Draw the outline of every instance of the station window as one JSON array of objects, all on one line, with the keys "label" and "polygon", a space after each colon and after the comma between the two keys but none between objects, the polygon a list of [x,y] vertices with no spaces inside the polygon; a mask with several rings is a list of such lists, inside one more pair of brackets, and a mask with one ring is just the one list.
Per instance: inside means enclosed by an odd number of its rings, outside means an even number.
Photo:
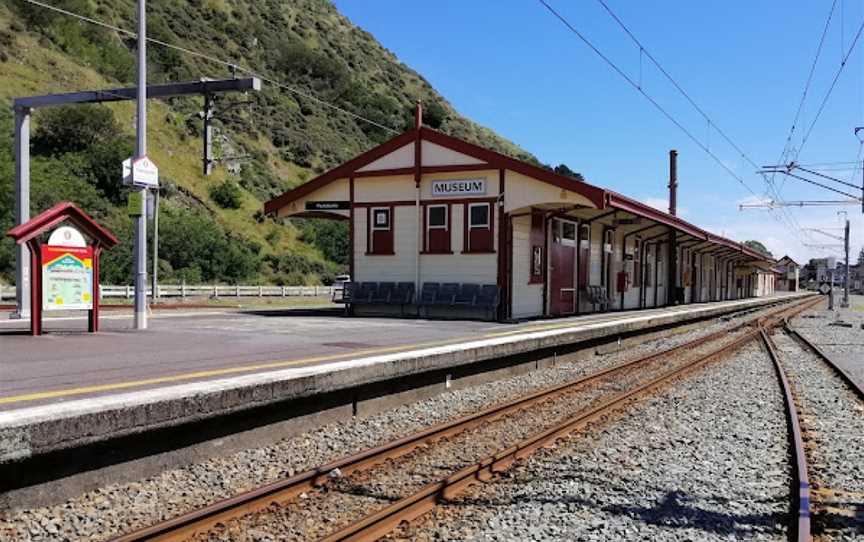
[{"label": "station window", "polygon": [[466,204],[467,218],[467,231],[465,252],[493,252],[493,235],[491,209],[490,203],[472,203]]},{"label": "station window", "polygon": [[640,287],[641,283],[642,271],[641,258],[642,242],[640,238],[634,239],[633,256],[633,278],[632,283],[634,287]]},{"label": "station window", "polygon": [[390,255],[394,254],[393,229],[393,207],[385,208],[371,208],[370,213],[370,224],[368,254],[377,254]]},{"label": "station window", "polygon": [[426,242],[425,251],[429,253],[450,253],[451,249],[450,244],[450,228],[449,205],[430,205],[425,208],[426,216]]},{"label": "station window", "polygon": [[579,245],[578,264],[577,279],[579,289],[585,289],[588,285],[589,270],[590,252],[590,236],[591,228],[589,224],[581,224],[579,227]]}]

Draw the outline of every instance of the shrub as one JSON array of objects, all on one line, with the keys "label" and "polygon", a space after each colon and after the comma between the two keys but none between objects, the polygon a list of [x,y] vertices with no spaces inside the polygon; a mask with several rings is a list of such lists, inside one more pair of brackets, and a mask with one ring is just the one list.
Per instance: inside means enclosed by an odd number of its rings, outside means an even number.
[{"label": "shrub", "polygon": [[210,188],[210,196],[220,207],[228,209],[236,209],[241,208],[243,196],[241,188],[233,181],[227,180]]}]

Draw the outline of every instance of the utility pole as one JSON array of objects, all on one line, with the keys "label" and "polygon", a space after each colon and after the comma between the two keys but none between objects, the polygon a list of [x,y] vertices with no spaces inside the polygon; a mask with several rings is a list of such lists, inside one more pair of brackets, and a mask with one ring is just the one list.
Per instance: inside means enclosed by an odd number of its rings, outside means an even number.
[{"label": "utility pole", "polygon": [[[669,264],[667,267],[667,305],[675,305],[679,300],[678,295],[677,274],[677,260],[678,252],[676,242],[676,233],[673,229],[669,234],[668,239],[668,256]],[[669,151],[669,215],[677,216],[677,190],[678,186],[677,173],[677,151],[673,149]]]},{"label": "utility pole", "polygon": [[847,308],[849,307],[850,277],[849,259],[850,243],[850,222],[848,217],[845,222],[844,234],[845,262],[845,268],[844,293],[842,307]]},{"label": "utility pole", "polygon": [[214,99],[213,95],[209,93],[204,93],[204,106],[203,110],[200,114],[203,120],[203,175],[208,176],[212,173],[214,161],[213,152],[213,144],[212,140],[213,132],[212,122],[214,117],[213,105]]},{"label": "utility pole", "polygon": [[[147,190],[144,186],[139,189],[141,212],[135,219],[135,245],[134,249],[135,283],[134,312],[134,326],[137,331],[147,329],[147,299],[146,295],[147,279],[146,267],[147,259],[146,233],[147,221]],[[146,141],[146,114],[147,110],[146,101],[147,97],[146,72],[146,0],[138,0],[138,40],[137,63],[137,119],[136,160],[144,158],[147,152]]]}]

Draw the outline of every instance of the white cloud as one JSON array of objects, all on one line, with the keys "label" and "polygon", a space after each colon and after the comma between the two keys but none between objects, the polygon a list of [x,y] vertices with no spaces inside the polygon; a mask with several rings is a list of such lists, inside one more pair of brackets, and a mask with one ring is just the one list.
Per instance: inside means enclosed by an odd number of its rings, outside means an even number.
[{"label": "white cloud", "polygon": [[[668,212],[669,205],[668,204],[668,199],[664,198],[654,197],[646,197],[639,200],[643,203],[649,206],[664,212]],[[685,207],[678,207],[677,212],[678,216],[687,216],[689,213],[689,209]]]},{"label": "white cloud", "polygon": [[[706,223],[703,228],[738,242],[753,239],[762,242],[777,259],[787,254],[800,263],[805,264],[809,259],[834,255],[839,258],[843,253],[842,248],[823,248],[808,247],[803,244],[840,244],[842,243],[817,233],[803,233],[791,227],[781,215],[781,209],[769,213],[765,212],[756,213],[743,211],[735,219],[719,224]],[[842,230],[835,229],[842,227],[842,221],[836,216],[836,209],[821,211],[814,210],[795,214],[795,219],[802,228],[821,228],[832,234],[842,236]],[[849,212],[851,226],[850,263],[856,262],[859,250],[864,242],[864,219],[860,214]]]}]

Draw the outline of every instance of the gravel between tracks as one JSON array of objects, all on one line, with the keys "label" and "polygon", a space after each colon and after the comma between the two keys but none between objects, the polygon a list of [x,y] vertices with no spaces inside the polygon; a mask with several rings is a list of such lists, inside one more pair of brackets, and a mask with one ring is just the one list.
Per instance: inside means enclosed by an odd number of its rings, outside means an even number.
[{"label": "gravel between tracks", "polygon": [[777,333],[774,337],[782,363],[795,393],[797,406],[806,443],[814,508],[813,532],[821,535],[821,540],[864,540],[864,519],[860,514],[864,513],[864,404],[824,362],[785,333]]},{"label": "gravel between tracks", "polygon": [[789,498],[790,472],[786,427],[782,399],[773,369],[762,350],[754,345],[739,352],[733,361],[722,362],[684,380],[654,398],[635,404],[614,422],[560,444],[556,449],[542,451],[490,484],[476,487],[451,505],[439,509],[414,531],[398,535],[413,540],[478,540],[482,541],[527,540],[785,540]]},{"label": "gravel between tracks", "polygon": [[267,447],[251,449],[164,472],[157,476],[131,483],[114,484],[84,494],[55,506],[0,512],[0,539],[30,541],[75,540],[99,540],[162,520],[277,479],[333,460],[423,428],[538,389],[566,381],[632,357],[672,346],[718,330],[731,323],[714,320],[700,325],[698,329],[644,344],[626,351],[568,364],[445,394],[366,418],[347,420],[322,426],[314,431],[289,438]]},{"label": "gravel between tracks", "polygon": [[[864,326],[864,295],[851,295],[850,300],[850,308],[843,309],[838,307],[834,314],[827,310],[827,303],[821,304],[819,309],[805,312],[805,316],[815,316],[815,318],[796,318],[793,322],[794,327],[852,375],[864,387]],[[851,324],[851,328],[835,324],[839,323]]]},{"label": "gravel between tracks", "polygon": [[[348,477],[335,479],[326,487],[308,494],[308,499],[281,507],[273,507],[264,513],[247,516],[197,539],[213,541],[259,541],[265,535],[274,540],[298,541],[319,539],[340,527],[350,523],[461,469],[514,444],[602,400],[667,372],[702,354],[706,354],[718,347],[716,341],[687,350],[687,356],[665,357],[605,377],[590,385],[580,386],[563,396],[533,405],[528,409],[513,413],[490,424],[485,424],[372,469]],[[721,339],[728,343],[738,336],[730,333]]]}]

